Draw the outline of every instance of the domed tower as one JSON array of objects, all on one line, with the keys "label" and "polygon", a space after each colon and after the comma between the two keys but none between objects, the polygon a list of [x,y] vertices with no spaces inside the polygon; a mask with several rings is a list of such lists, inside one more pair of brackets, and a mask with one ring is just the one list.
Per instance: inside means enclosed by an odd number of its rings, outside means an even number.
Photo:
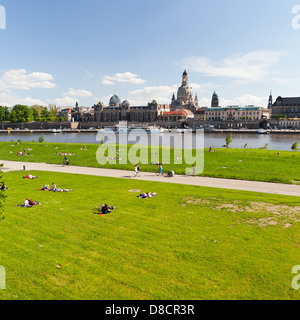
[{"label": "domed tower", "polygon": [[182,77],[182,85],[179,87],[177,95],[177,102],[182,102],[183,105],[189,104],[190,97],[194,97],[193,96],[192,88],[189,86],[188,79],[188,75],[186,70],[185,70]]},{"label": "domed tower", "polygon": [[122,102],[122,109],[130,110],[130,103],[126,100]]},{"label": "domed tower", "polygon": [[112,107],[119,107],[121,106],[121,102],[120,98],[116,95],[116,91],[114,94],[114,96],[112,96],[109,102],[109,106]]},{"label": "domed tower", "polygon": [[211,106],[212,108],[219,107],[219,98],[216,92],[214,92],[212,98]]}]

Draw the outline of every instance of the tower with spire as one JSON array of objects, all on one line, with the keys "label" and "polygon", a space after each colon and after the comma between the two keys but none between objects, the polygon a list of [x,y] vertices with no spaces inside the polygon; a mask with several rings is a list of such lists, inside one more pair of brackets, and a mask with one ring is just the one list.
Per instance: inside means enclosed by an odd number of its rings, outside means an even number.
[{"label": "tower with spire", "polygon": [[273,101],[272,92],[270,92],[270,94],[268,104],[268,109],[271,109],[273,105]]},{"label": "tower with spire", "polygon": [[192,89],[189,84],[189,79],[188,74],[186,70],[184,70],[182,77],[182,84],[179,88],[177,94],[177,98],[176,100],[175,95],[173,92],[172,100],[170,106],[171,111],[176,111],[186,109],[195,112],[198,107],[198,99],[197,94],[194,99],[193,97],[193,93]]},{"label": "tower with spire", "polygon": [[211,107],[214,108],[219,107],[219,98],[216,92],[216,90],[213,94],[212,98]]}]

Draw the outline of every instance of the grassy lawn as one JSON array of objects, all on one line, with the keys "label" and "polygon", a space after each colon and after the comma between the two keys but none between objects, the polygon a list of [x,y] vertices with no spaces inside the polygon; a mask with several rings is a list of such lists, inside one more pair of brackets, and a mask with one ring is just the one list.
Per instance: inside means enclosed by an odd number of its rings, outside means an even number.
[{"label": "grassy lawn", "polygon": [[[279,156],[274,154],[278,151],[255,149],[216,149],[216,153],[210,152],[205,148],[204,155],[204,169],[203,176],[223,178],[285,183],[290,184],[300,184],[300,152],[281,151]],[[61,164],[63,159],[60,153],[70,153],[75,155],[68,157],[72,165],[95,167],[102,167],[118,169],[133,170],[133,166],[130,164],[112,164],[107,164],[102,166],[97,162],[96,155],[99,145],[93,144],[68,144],[23,142],[19,143],[15,142],[0,142],[0,159],[16,161],[43,162],[54,164]],[[191,165],[187,166],[184,161],[184,154],[179,160],[183,164],[174,164],[174,150],[170,150],[171,164],[163,166],[166,171],[174,170],[176,174],[185,174],[186,167],[191,167]],[[146,148],[148,155],[147,164],[142,164],[140,167],[142,171],[151,172],[157,171],[157,166],[151,165],[151,159],[152,153]],[[18,151],[24,151],[25,147],[33,150],[27,152],[31,155],[25,156],[17,156]]]},{"label": "grassy lawn", "polygon": [[[300,198],[188,186],[118,179],[43,172],[30,172],[40,177],[36,180],[22,180],[23,172],[5,173],[4,180],[11,189],[6,191],[7,196],[4,213],[0,219],[0,264],[6,268],[6,290],[0,290],[0,299],[59,299],[150,299],[300,299],[300,291],[292,289],[291,282],[294,275],[290,272],[295,265],[299,265],[300,227],[299,220]],[[40,185],[53,182],[64,188],[72,188],[75,192],[65,193],[39,192]],[[116,206],[117,210],[106,216],[95,215],[92,208],[103,203]],[[40,201],[42,205],[27,209],[14,206],[24,201],[26,197]],[[157,192],[157,197],[150,199],[138,199],[132,189],[144,191]],[[39,148],[49,149],[43,143]]]}]

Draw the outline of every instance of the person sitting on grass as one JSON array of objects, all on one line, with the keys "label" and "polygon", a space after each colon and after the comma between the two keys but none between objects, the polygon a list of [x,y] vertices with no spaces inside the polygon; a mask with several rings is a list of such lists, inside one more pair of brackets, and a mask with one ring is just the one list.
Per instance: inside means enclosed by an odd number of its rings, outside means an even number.
[{"label": "person sitting on grass", "polygon": [[27,179],[38,179],[39,177],[34,176],[30,174],[28,174],[22,178]]},{"label": "person sitting on grass", "polygon": [[41,186],[41,189],[38,189],[44,191],[49,191],[50,189],[49,185],[47,185],[43,186],[45,187]]},{"label": "person sitting on grass", "polygon": [[9,189],[6,185],[4,181],[0,189],[3,190],[8,190]]},{"label": "person sitting on grass", "polygon": [[[108,204],[104,204],[97,206],[95,209],[97,210],[97,214],[103,215],[106,214],[111,213],[112,209],[113,210],[118,208],[111,206],[106,205]],[[100,214],[99,212],[100,210]]]},{"label": "person sitting on grass", "polygon": [[107,214],[112,212],[111,211],[106,203],[101,209],[101,213],[103,214]]}]

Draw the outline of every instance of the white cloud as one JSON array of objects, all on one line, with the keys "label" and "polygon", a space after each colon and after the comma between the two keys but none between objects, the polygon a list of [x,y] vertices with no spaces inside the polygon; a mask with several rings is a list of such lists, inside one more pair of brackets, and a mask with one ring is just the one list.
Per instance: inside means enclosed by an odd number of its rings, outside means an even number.
[{"label": "white cloud", "polygon": [[263,107],[267,107],[268,101],[268,97],[261,97],[248,94],[244,94],[244,95],[231,99],[220,99],[220,103],[222,106],[235,105],[243,106],[252,105]]},{"label": "white cloud", "polygon": [[[247,94],[246,94],[233,98],[220,98],[219,103],[221,107],[225,107],[234,105],[243,106],[253,105],[263,107],[267,107],[268,99],[268,97],[261,97],[253,95]],[[204,107],[210,107],[211,105],[211,99],[199,97],[199,106]]]},{"label": "white cloud", "polygon": [[9,107],[13,107],[14,105],[19,104],[31,106],[36,104],[41,105],[45,105],[45,103],[39,99],[37,99],[29,97],[20,97],[13,94],[12,94],[10,90],[7,90],[3,92],[0,92],[0,105]]},{"label": "white cloud", "polygon": [[102,84],[107,85],[113,85],[116,83],[126,83],[138,85],[139,84],[143,84],[147,81],[139,78],[138,79],[138,75],[135,74],[130,72],[126,72],[124,73],[117,73],[112,76],[104,76],[102,80]]},{"label": "white cloud", "polygon": [[75,106],[76,102],[80,99],[77,98],[87,97],[91,97],[93,96],[92,92],[86,90],[70,88],[67,92],[63,93],[63,97],[54,99],[54,103],[59,106]]},{"label": "white cloud", "polygon": [[58,106],[75,106],[75,105],[77,101],[78,100],[73,97],[65,96],[61,98],[58,98],[54,99],[54,103]]},{"label": "white cloud", "polygon": [[177,84],[172,86],[159,86],[145,87],[142,89],[140,89],[129,92],[128,96],[128,100],[131,104],[132,105],[146,105],[153,100],[155,100],[160,104],[169,104],[171,101],[172,94],[177,92],[178,88]]},{"label": "white cloud", "polygon": [[56,84],[51,81],[53,81],[53,77],[51,74],[38,72],[29,73],[24,69],[12,69],[5,72],[0,79],[0,86],[2,89],[15,89],[28,90],[32,88],[55,88]]},{"label": "white cloud", "polygon": [[92,92],[85,90],[80,89],[76,90],[72,88],[71,88],[66,92],[64,94],[65,96],[78,97],[91,97],[93,95]]},{"label": "white cloud", "polygon": [[104,105],[108,106],[110,100],[112,96],[112,95],[108,96],[103,96],[97,99],[97,103],[100,102],[104,103]]},{"label": "white cloud", "polygon": [[259,51],[255,51],[244,55],[237,54],[221,60],[222,61],[211,61],[210,59],[202,57],[190,57],[183,59],[180,63],[183,68],[204,74],[208,76],[231,78],[242,81],[258,81],[273,73],[272,69],[279,59],[283,52]]}]

